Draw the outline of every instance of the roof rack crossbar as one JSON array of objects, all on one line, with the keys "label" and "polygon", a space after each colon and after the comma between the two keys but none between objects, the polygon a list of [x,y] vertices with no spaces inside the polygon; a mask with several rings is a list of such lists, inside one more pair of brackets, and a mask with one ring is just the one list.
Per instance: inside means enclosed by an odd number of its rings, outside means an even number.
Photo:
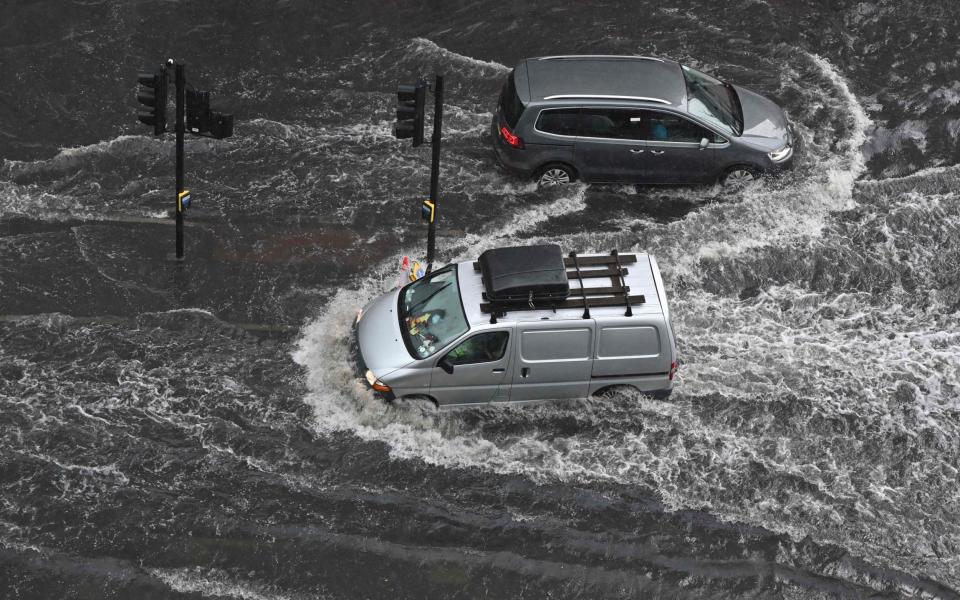
[{"label": "roof rack crossbar", "polygon": [[[586,287],[583,282],[580,269],[579,262],[577,258],[576,252],[570,252],[569,256],[573,259],[574,264],[576,271],[576,275],[579,281],[581,290],[585,289]],[[582,294],[584,307],[583,319],[590,319],[590,311],[586,293]]]},{"label": "roof rack crossbar", "polygon": [[[508,306],[497,303],[480,303],[480,312],[502,316],[509,312],[530,310],[526,303],[515,306]],[[586,308],[583,298],[571,298],[564,301],[536,307],[537,310]],[[589,307],[594,308],[623,306],[623,298],[619,296],[594,297],[589,300]],[[642,305],[645,301],[645,296],[641,294],[630,296],[631,303]]]},{"label": "roof rack crossbar", "polygon": [[[578,256],[578,260],[581,267],[586,266],[613,266],[617,265],[617,261],[611,256],[585,256],[587,257]],[[636,254],[621,254],[619,257],[619,265],[625,265],[638,262]],[[564,265],[567,267],[574,267],[573,259],[564,256]],[[480,273],[481,269],[479,261],[473,261],[473,270]]]},{"label": "roof rack crossbar", "polygon": [[629,286],[625,286],[615,285],[617,286],[605,287],[590,287],[581,289],[579,288],[571,288],[570,293],[572,295],[585,296],[596,296],[617,295],[629,292]]},{"label": "roof rack crossbar", "polygon": [[624,276],[628,274],[629,270],[626,268],[618,268],[614,266],[601,269],[594,269],[578,271],[575,270],[567,271],[568,278],[578,278],[582,279],[587,278],[614,277],[622,275]]},{"label": "roof rack crossbar", "polygon": [[[611,253],[612,257],[616,260],[617,271],[621,274],[619,276],[620,282],[623,287],[627,287],[620,265],[620,258],[617,250],[613,249]],[[624,299],[626,307],[625,316],[630,317],[634,315],[631,307],[629,294],[624,293]]]}]

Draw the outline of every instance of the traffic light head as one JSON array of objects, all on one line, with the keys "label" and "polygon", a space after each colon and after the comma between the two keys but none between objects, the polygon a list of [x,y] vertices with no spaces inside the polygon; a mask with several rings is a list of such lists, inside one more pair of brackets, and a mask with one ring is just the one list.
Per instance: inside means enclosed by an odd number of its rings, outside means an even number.
[{"label": "traffic light head", "polygon": [[422,145],[424,140],[425,109],[427,82],[421,78],[414,84],[399,84],[397,90],[396,123],[394,129],[395,138],[402,139],[412,138],[414,147]]},{"label": "traffic light head", "polygon": [[194,90],[186,90],[186,119],[187,127],[191,132],[199,134],[208,134],[211,138],[222,139],[233,135],[233,115],[210,110],[210,93],[206,91]]},{"label": "traffic light head", "polygon": [[137,80],[141,86],[136,97],[141,108],[138,112],[138,120],[147,125],[154,126],[154,135],[160,135],[166,130],[167,84],[166,67],[161,67],[152,73],[140,73]]},{"label": "traffic light head", "polygon": [[186,125],[187,129],[194,133],[202,133],[208,130],[209,126],[210,112],[210,93],[207,91],[188,89],[185,92],[185,101]]}]

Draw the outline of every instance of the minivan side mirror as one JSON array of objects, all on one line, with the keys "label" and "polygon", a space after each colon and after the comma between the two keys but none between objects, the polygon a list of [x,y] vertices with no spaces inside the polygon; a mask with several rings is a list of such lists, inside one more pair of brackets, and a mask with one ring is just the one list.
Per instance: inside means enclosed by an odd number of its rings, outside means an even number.
[{"label": "minivan side mirror", "polygon": [[709,139],[705,137],[700,140],[699,147],[700,150],[703,150],[707,148],[709,144]]},{"label": "minivan side mirror", "polygon": [[447,374],[453,374],[454,370],[453,364],[449,362],[446,356],[438,360],[437,366],[444,370]]}]

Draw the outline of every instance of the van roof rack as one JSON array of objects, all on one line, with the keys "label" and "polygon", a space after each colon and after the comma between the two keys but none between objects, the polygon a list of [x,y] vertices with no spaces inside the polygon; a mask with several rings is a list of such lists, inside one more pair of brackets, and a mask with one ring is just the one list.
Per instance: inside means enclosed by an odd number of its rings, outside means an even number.
[{"label": "van roof rack", "polygon": [[[549,245],[499,249],[487,251],[473,265],[475,271],[480,272],[484,285],[483,301],[480,305],[481,313],[491,314],[491,323],[496,323],[497,317],[513,311],[548,310],[584,308],[583,318],[590,318],[590,308],[625,306],[625,316],[633,316],[632,305],[645,303],[644,295],[631,295],[625,279],[628,271],[623,265],[638,262],[635,254],[620,255],[615,249],[609,255],[580,257],[572,251],[567,257],[561,257],[559,246]],[[586,287],[584,279],[610,278],[612,285],[601,287]],[[569,287],[569,279],[577,279],[579,287]]]}]

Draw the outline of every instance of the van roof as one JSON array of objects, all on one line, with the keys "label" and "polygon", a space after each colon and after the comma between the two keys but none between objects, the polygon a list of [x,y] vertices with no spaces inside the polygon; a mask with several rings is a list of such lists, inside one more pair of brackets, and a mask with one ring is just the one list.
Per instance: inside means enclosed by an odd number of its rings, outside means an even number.
[{"label": "van roof", "polygon": [[591,98],[614,97],[610,99],[638,98],[660,100],[675,106],[682,105],[686,99],[685,81],[679,64],[673,61],[653,57],[597,55],[551,56],[525,59],[516,69],[518,91],[523,102],[557,99],[564,96]]},{"label": "van roof", "polygon": [[[654,274],[656,262],[648,254],[638,253],[630,253],[636,257],[636,263],[625,265],[628,270],[623,282],[630,288],[629,296],[644,295],[643,304],[632,304],[633,315],[663,314],[663,310],[658,292],[658,278]],[[458,279],[464,311],[471,327],[489,323],[491,314],[481,311],[481,304],[485,302],[483,295],[485,290],[480,271],[475,269],[473,261],[458,263]],[[520,310],[507,311],[506,315],[498,317],[499,322],[514,322],[539,321],[546,318],[552,320],[568,320],[583,319],[583,308],[560,308],[555,311],[550,309]],[[595,306],[590,309],[591,317],[624,317],[625,305],[600,307]],[[587,277],[583,281],[586,288],[611,286],[611,279],[607,277]],[[579,279],[571,277],[569,281],[571,293],[581,288]],[[610,257],[602,254],[577,255],[582,259],[593,257]],[[582,271],[586,272],[592,268],[600,267],[582,267]]]}]

